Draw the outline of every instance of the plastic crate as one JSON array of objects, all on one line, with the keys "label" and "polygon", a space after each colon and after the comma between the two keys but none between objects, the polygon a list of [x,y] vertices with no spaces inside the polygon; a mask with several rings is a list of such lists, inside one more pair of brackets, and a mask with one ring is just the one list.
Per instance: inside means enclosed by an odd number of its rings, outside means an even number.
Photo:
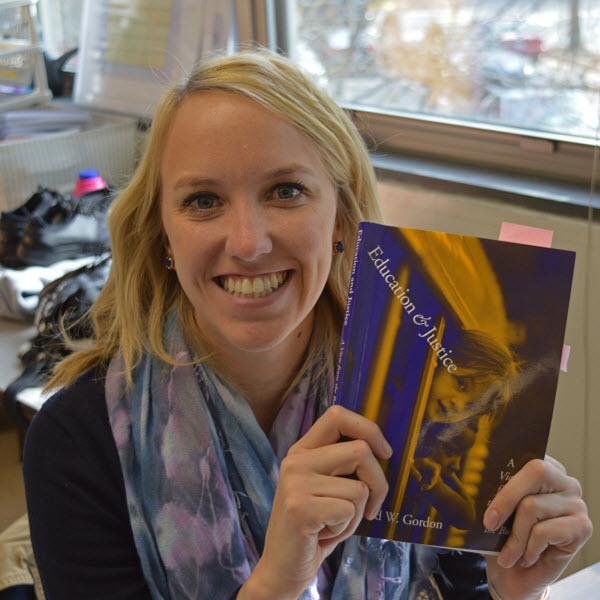
[{"label": "plastic crate", "polygon": [[31,194],[41,185],[66,193],[72,192],[79,170],[89,168],[97,169],[103,178],[111,185],[118,187],[124,184],[133,171],[137,157],[138,139],[137,118],[93,113],[93,125],[87,130],[48,134],[28,139],[0,142],[0,210],[12,210],[22,205]]}]

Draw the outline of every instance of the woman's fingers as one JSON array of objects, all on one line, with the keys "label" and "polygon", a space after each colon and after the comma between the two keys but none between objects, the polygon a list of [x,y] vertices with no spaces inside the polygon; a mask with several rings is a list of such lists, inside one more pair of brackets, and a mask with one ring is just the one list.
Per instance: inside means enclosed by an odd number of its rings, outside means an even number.
[{"label": "woman's fingers", "polygon": [[354,476],[366,484],[369,491],[365,508],[360,517],[375,518],[388,490],[388,484],[375,457],[387,458],[391,456],[392,450],[378,426],[373,422],[338,405],[333,405],[290,450],[282,463],[282,468],[286,474],[308,470],[333,477],[346,476]]},{"label": "woman's fingers", "polygon": [[379,427],[372,421],[339,405],[334,405],[327,410],[321,418],[317,420],[308,432],[290,449],[291,453],[298,451],[313,449],[333,444],[342,439],[364,440],[370,447],[372,451],[378,458],[388,459],[392,453],[392,449],[385,439]]},{"label": "woman's fingers", "polygon": [[356,506],[352,500],[348,499],[332,497],[314,497],[310,501],[299,504],[288,502],[285,507],[290,523],[299,523],[298,532],[305,536],[315,535],[327,530],[326,537],[333,537],[338,535],[346,529],[355,516]]},{"label": "woman's fingers", "polygon": [[[366,505],[360,515],[369,518],[375,517],[388,491],[388,484],[380,466],[373,454],[369,445],[363,440],[347,441],[314,450],[307,450],[290,454],[282,461],[281,473],[285,478],[300,474],[313,472],[331,479],[332,488],[338,483],[341,490],[350,488],[342,483],[345,481],[363,485],[361,487],[366,493]],[[318,491],[311,487],[311,491],[319,495],[335,494],[333,489],[329,489],[328,492]],[[343,478],[354,474],[359,481]],[[316,485],[313,478],[307,485]]]},{"label": "woman's fingers", "polygon": [[587,524],[583,522],[580,515],[570,515],[570,516],[545,520],[535,525],[532,529],[526,549],[518,563],[523,567],[528,567],[537,562],[545,551],[550,549],[564,557],[570,557],[574,555],[590,536],[581,537],[580,532],[582,528],[587,528]]},{"label": "woman's fingers", "polygon": [[[333,537],[338,535],[353,523],[355,528],[363,515],[369,494],[369,490],[366,484],[358,480],[343,478],[334,478],[322,475],[316,475],[310,479],[310,484],[307,477],[307,486],[310,485],[310,494],[302,493],[294,495],[289,494],[285,509],[290,513],[291,522],[297,523],[302,532],[309,535],[319,533],[326,527],[332,535],[322,534],[328,537]],[[335,505],[341,510],[344,505],[349,511],[338,513],[325,511],[319,512],[320,507],[327,507],[329,498],[333,501],[331,511]],[[336,501],[345,501],[343,505],[338,505]]]},{"label": "woman's fingers", "polygon": [[581,486],[577,480],[568,476],[559,468],[551,462],[537,459],[529,462],[517,473],[510,480],[496,496],[488,508],[484,516],[484,525],[491,530],[495,530],[499,527],[509,518],[523,498],[530,495],[566,492],[581,498]]},{"label": "woman's fingers", "polygon": [[563,466],[553,459],[544,461],[533,460],[517,473],[498,494],[490,505],[484,517],[484,524],[490,529],[494,530],[501,526],[514,511],[515,516],[511,533],[498,558],[498,563],[504,567],[510,567],[518,563],[525,567],[534,564],[549,547],[553,547],[554,552],[567,556],[574,554],[591,535],[591,525],[587,513],[587,508],[581,497],[581,487],[578,481],[566,475]]},{"label": "woman's fingers", "polygon": [[566,468],[560,462],[549,455],[545,455],[545,461],[548,462],[557,468],[565,474],[567,474]]},{"label": "woman's fingers", "polygon": [[519,562],[521,566],[527,567],[536,562],[544,551],[550,546],[555,546],[566,553],[575,553],[579,547],[578,541],[579,537],[577,524],[580,514],[587,515],[585,504],[581,499],[560,493],[526,496],[520,503],[516,511],[511,535],[507,541],[499,557],[499,562],[502,566],[509,567]]},{"label": "woman's fingers", "polygon": [[341,501],[352,504],[354,510],[342,520],[334,521],[330,519],[323,521],[319,529],[315,530],[320,541],[331,540],[339,541],[353,534],[365,513],[365,509],[369,496],[369,490],[365,483],[357,480],[342,478],[333,478],[325,476],[319,476],[313,487],[313,495],[315,499],[315,506],[327,506],[328,500]]}]

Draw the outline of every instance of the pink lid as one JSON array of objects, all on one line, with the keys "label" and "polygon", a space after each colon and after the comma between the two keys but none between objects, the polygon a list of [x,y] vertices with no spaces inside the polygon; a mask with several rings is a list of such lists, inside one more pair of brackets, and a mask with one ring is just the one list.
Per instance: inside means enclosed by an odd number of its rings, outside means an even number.
[{"label": "pink lid", "polygon": [[79,174],[75,187],[74,194],[76,196],[80,196],[87,193],[106,188],[106,183],[96,170],[81,170]]}]

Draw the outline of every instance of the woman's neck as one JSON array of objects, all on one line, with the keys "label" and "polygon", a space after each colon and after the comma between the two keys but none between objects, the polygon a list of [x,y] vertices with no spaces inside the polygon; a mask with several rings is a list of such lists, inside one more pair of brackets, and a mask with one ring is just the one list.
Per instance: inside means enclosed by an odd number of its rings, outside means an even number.
[{"label": "woman's neck", "polygon": [[232,348],[221,348],[213,356],[216,363],[235,383],[242,391],[263,431],[268,435],[282,403],[284,394],[300,369],[308,348],[312,327],[304,327],[291,338],[286,340],[275,348],[261,352],[247,352]]}]

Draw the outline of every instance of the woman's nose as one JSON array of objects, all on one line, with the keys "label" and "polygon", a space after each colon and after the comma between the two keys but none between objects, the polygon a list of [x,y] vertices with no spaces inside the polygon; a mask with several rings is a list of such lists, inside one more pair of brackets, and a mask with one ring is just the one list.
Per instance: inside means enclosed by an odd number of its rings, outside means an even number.
[{"label": "woman's nose", "polygon": [[272,243],[270,233],[269,221],[263,208],[250,202],[243,202],[231,208],[227,226],[226,250],[230,256],[246,261],[253,261],[272,250]]}]

